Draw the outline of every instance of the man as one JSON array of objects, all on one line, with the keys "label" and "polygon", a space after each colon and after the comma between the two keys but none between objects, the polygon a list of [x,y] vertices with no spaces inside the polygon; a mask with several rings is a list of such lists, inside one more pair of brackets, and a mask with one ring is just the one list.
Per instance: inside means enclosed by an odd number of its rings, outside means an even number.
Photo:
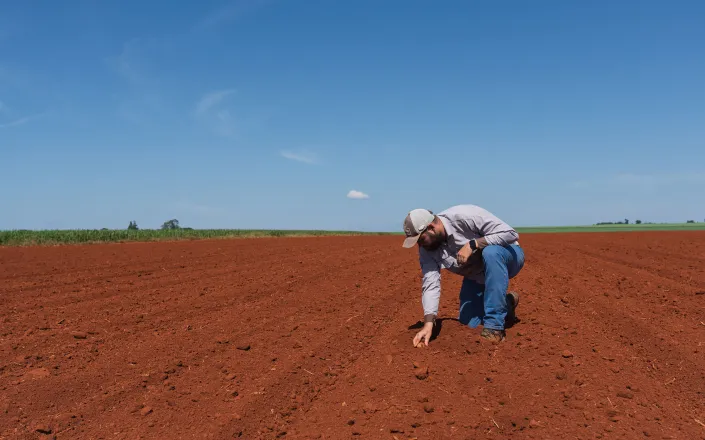
[{"label": "man", "polygon": [[419,259],[423,277],[422,286],[422,304],[424,311],[424,326],[413,339],[414,347],[428,346],[438,311],[441,290],[440,281],[440,270],[445,269],[464,277],[460,293],[459,321],[473,328],[483,323],[482,338],[498,342],[505,338],[505,322],[515,320],[515,310],[519,301],[519,295],[514,292],[507,293],[509,279],[515,277],[524,266],[524,253],[518,242],[518,234],[514,229],[485,209],[474,205],[457,205],[435,215],[427,209],[416,209],[409,212],[403,225],[406,236],[403,246],[409,248],[419,245]]}]

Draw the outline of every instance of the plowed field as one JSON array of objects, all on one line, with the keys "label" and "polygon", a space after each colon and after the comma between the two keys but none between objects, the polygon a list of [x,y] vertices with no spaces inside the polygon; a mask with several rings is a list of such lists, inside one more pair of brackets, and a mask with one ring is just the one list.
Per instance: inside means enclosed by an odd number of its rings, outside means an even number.
[{"label": "plowed field", "polygon": [[428,348],[413,348],[412,341],[422,315],[417,251],[401,249],[401,237],[342,237],[249,239],[44,247],[0,248],[0,439],[133,439],[318,438],[331,439],[610,438],[705,439],[705,232],[651,232],[594,234],[522,235],[527,264],[510,286],[521,293],[517,322],[500,345],[479,341],[479,332],[455,321],[461,278],[444,272],[439,332]]}]

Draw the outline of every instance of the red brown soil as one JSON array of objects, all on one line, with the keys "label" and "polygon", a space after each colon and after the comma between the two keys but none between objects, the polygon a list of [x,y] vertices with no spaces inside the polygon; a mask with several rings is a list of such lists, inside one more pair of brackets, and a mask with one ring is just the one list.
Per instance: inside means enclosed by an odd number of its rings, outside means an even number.
[{"label": "red brown soil", "polygon": [[472,330],[456,322],[460,278],[444,272],[440,332],[427,349],[411,347],[420,316],[420,276],[416,251],[401,249],[399,237],[291,238],[13,248],[0,248],[0,438],[108,439],[165,438],[389,438],[655,438],[690,439],[705,438],[705,294],[705,240],[705,232],[522,235],[527,265],[511,286],[522,294],[518,314],[521,321],[508,330],[508,339],[499,345],[479,341],[480,328]]}]

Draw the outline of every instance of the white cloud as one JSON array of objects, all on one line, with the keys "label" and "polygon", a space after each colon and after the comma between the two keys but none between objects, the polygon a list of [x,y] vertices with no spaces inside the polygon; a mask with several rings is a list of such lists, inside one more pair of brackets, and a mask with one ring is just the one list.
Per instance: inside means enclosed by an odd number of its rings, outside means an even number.
[{"label": "white cloud", "polygon": [[287,159],[309,164],[318,164],[319,160],[318,156],[314,153],[307,151],[291,152],[293,151],[281,151],[280,155]]},{"label": "white cloud", "polygon": [[369,195],[359,191],[355,190],[351,190],[347,195],[348,198],[355,199],[368,199]]}]

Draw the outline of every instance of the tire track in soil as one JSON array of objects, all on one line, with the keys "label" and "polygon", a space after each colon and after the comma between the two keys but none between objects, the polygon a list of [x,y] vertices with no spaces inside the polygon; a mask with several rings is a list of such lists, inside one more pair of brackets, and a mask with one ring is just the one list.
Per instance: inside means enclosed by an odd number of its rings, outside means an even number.
[{"label": "tire track in soil", "polygon": [[[222,438],[243,432],[243,438],[415,438],[548,438],[644,437],[643,431],[656,438],[701,438],[704,431],[692,418],[702,419],[702,348],[690,347],[702,339],[703,330],[687,327],[703,317],[703,296],[685,295],[681,284],[624,264],[606,261],[577,252],[587,246],[610,247],[601,254],[672,263],[666,254],[655,258],[639,236],[626,234],[551,235],[529,235],[521,239],[527,251],[527,267],[512,285],[522,292],[521,322],[509,331],[508,341],[497,346],[478,342],[479,329],[469,329],[450,319],[443,320],[441,333],[427,350],[409,346],[420,314],[419,274],[416,253],[400,249],[397,237],[335,238],[228,242],[152,243],[112,256],[103,246],[76,247],[83,256],[53,263],[41,249],[23,252],[23,261],[45,271],[56,263],[71,270],[131,259],[138,268],[140,255],[165,255],[151,259],[145,271],[170,261],[179,267],[182,252],[193,252],[188,269],[170,281],[168,276],[138,282],[125,292],[72,307],[71,326],[41,330],[37,327],[67,311],[39,307],[57,299],[50,285],[21,313],[17,307],[0,311],[0,323],[9,318],[13,332],[0,339],[0,437],[38,438],[28,430],[36,422],[56,424],[57,438],[167,438]],[[679,243],[694,252],[705,242],[705,234],[660,235],[649,245],[667,251]],[[455,317],[460,279],[444,274],[441,314],[446,318]],[[70,331],[82,326],[99,331],[83,340],[71,339]],[[215,273],[208,268],[231,256],[233,264]],[[99,328],[97,312],[111,310],[110,322]],[[283,262],[261,256],[284,252],[292,258]],[[249,352],[233,348],[243,339],[252,344]],[[0,248],[0,266],[15,254]],[[19,331],[22,320],[35,328],[26,336]],[[20,292],[1,296],[21,305]],[[668,364],[678,372],[676,381],[669,383]],[[139,405],[147,403],[153,411],[142,417]],[[429,365],[429,376],[418,380],[415,375]],[[267,261],[251,274],[252,265],[241,262]],[[134,317],[143,312],[139,325]]]},{"label": "tire track in soil", "polygon": [[[141,341],[137,340],[133,341],[112,340],[116,349],[121,345],[125,345],[138,348],[132,351],[132,358],[137,359],[148,359],[148,355],[139,349],[139,342],[148,342],[153,344],[153,341]],[[335,254],[331,255],[334,259],[343,262],[340,264],[356,267],[360,261],[362,259],[366,258],[364,254],[370,254],[371,252],[365,252],[363,248],[363,252],[353,253],[347,258],[353,258],[352,262],[344,259],[338,259]],[[189,363],[193,362],[198,363],[200,359],[207,357],[202,354],[207,349],[200,349],[200,354],[192,351],[188,352],[191,356]],[[245,315],[252,310],[262,309],[266,309],[268,305],[264,305],[255,303],[246,304],[250,308],[242,311]],[[102,378],[111,375],[109,371],[104,371],[100,373],[93,372],[85,373],[85,376],[96,375]],[[74,380],[76,378],[76,388],[78,388],[78,384],[83,383],[84,380],[80,371],[75,374]],[[153,365],[148,365],[143,369],[147,370],[151,370],[153,375],[160,370],[157,367],[156,371]],[[132,379],[124,381],[126,383],[118,383],[114,388],[125,388]],[[350,243],[342,243],[349,245],[342,248],[341,253],[349,253]],[[275,286],[279,286],[284,283],[276,279],[271,284]],[[203,348],[203,341],[199,340],[197,343],[189,343]],[[362,275],[357,277],[357,279],[365,278],[368,276],[363,273]],[[94,397],[89,397],[83,400],[86,401],[94,400]],[[276,302],[276,296],[274,293],[270,295]],[[268,295],[262,295],[261,301],[266,299]],[[206,322],[211,321],[211,317],[206,317]],[[266,323],[262,323],[259,327],[267,325]],[[214,310],[213,313],[218,313],[220,310]],[[331,267],[325,268],[325,267],[321,270],[327,270]],[[206,341],[210,338],[206,335],[205,339]],[[277,287],[275,290],[278,291],[282,290]],[[372,253],[378,254],[380,252],[372,252]],[[250,330],[255,327],[250,326]],[[314,272],[313,277],[317,276]],[[194,327],[199,326],[196,323]],[[116,374],[112,371],[112,375]],[[149,387],[154,386],[150,384]],[[81,405],[84,407],[88,405]],[[308,274],[311,274],[309,270]],[[224,307],[218,307],[221,309]]]},{"label": "tire track in soil", "polygon": [[696,280],[704,277],[699,273],[693,272],[702,272],[702,267],[696,267],[686,275],[676,271],[664,269],[662,265],[656,264],[654,265],[644,264],[642,259],[635,261],[609,256],[596,252],[592,252],[576,247],[571,247],[570,249],[588,257],[596,258],[601,261],[616,264],[632,270],[645,271],[649,274],[656,274],[655,278],[663,278],[688,287],[692,290],[699,290],[705,288],[705,282],[701,281],[693,282],[694,276]]},{"label": "tire track in soil", "polygon": [[[616,413],[614,426],[604,420],[600,427],[605,433],[618,432],[628,436],[642,436],[640,429],[654,435],[677,438],[696,438],[703,433],[694,419],[701,419],[703,414],[702,397],[705,393],[702,366],[705,360],[702,349],[698,349],[697,338],[703,334],[697,327],[699,318],[683,320],[686,316],[682,313],[675,319],[665,319],[663,311],[655,311],[649,306],[659,290],[652,286],[657,283],[682,287],[678,280],[663,279],[649,273],[634,272],[636,266],[624,261],[616,262],[598,255],[582,261],[580,268],[572,268],[567,263],[573,250],[570,246],[565,246],[564,257],[556,259],[559,263],[552,271],[568,275],[566,286],[556,292],[560,299],[557,309],[566,309],[568,315],[575,315],[566,322],[579,322],[587,317],[589,325],[580,330],[580,334],[591,328],[600,330],[586,339],[602,343],[593,346],[591,369],[599,370],[601,366],[606,384],[594,394],[602,398],[601,406]],[[598,288],[594,289],[584,273],[597,266],[602,272],[593,276],[599,279]],[[638,421],[638,427],[620,425],[626,417]],[[656,366],[675,368],[667,374]],[[623,252],[613,246],[611,251],[617,255]],[[577,353],[578,348],[573,344],[569,348]],[[603,404],[607,397],[609,405]],[[676,382],[670,379],[677,375]]]},{"label": "tire track in soil", "polygon": [[[547,436],[585,438],[622,436],[642,438],[647,434],[661,438],[697,438],[700,427],[694,421],[702,410],[699,402],[702,390],[682,394],[689,387],[672,389],[664,377],[654,378],[642,371],[643,365],[633,365],[635,357],[645,356],[644,364],[650,359],[682,359],[687,353],[651,349],[657,340],[641,341],[639,335],[645,333],[621,308],[625,303],[613,304],[598,295],[600,315],[594,309],[581,310],[580,298],[592,298],[595,291],[582,288],[576,293],[572,284],[558,283],[547,292],[537,273],[547,272],[557,279],[576,282],[574,265],[557,266],[556,261],[570,261],[570,252],[564,252],[565,246],[543,246],[526,260],[531,267],[516,283],[524,295],[520,315],[529,316],[509,333],[518,340],[515,347],[489,348],[477,343],[477,331],[469,330],[452,321],[448,331],[444,326],[443,337],[451,340],[446,344],[439,338],[432,354],[398,345],[399,340],[408,341],[413,334],[380,335],[379,349],[370,352],[349,375],[363,375],[369,368],[389,376],[392,387],[377,377],[372,386],[349,384],[347,399],[338,395],[322,396],[314,411],[297,421],[298,425],[310,427],[299,438],[310,438],[325,432],[324,438],[347,438],[354,433],[373,438],[439,437],[453,438],[469,432],[479,435],[519,438],[543,438]],[[628,321],[635,332],[624,342],[620,329],[604,323]],[[423,383],[414,378],[413,362],[423,367],[429,365],[432,373]],[[701,371],[691,369],[691,374],[680,383],[703,384]],[[460,285],[450,280],[451,297],[455,295]],[[691,367],[703,364],[702,357],[688,360]],[[690,406],[687,414],[681,414],[682,399]],[[605,287],[604,291],[619,295],[619,288]],[[586,348],[581,346],[585,340],[596,341]],[[456,377],[448,365],[459,366]],[[521,240],[530,247],[532,236]],[[533,326],[527,330],[516,330],[527,324]],[[622,276],[617,276],[613,286],[618,286]],[[639,341],[639,351],[629,347]],[[542,298],[542,303],[537,306],[534,297]],[[516,379],[501,382],[496,377]],[[332,417],[337,428],[330,428]],[[515,399],[525,404],[514,406]],[[568,358],[562,355],[569,348]]]}]

